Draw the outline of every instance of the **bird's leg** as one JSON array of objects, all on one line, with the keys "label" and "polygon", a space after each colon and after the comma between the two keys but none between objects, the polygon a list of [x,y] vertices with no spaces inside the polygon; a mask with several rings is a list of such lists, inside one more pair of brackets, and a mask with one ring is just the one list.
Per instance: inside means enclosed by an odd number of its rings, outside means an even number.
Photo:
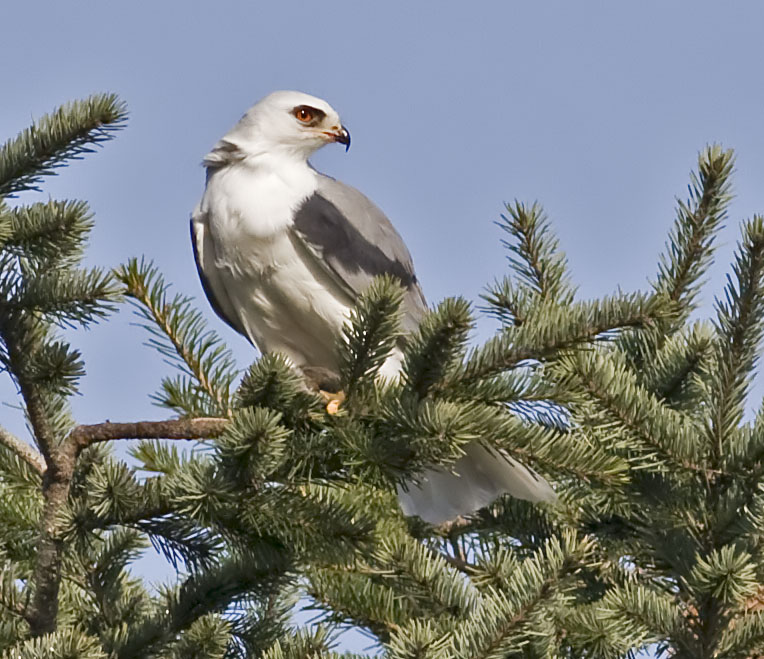
[{"label": "bird's leg", "polygon": [[340,406],[345,400],[346,397],[344,392],[340,390],[341,384],[340,379],[337,374],[329,369],[303,366],[300,370],[307,381],[314,391],[317,390],[326,402],[326,412],[333,415],[338,413]]},{"label": "bird's leg", "polygon": [[345,400],[345,394],[341,391],[334,393],[323,390],[319,390],[319,392],[323,398],[327,401],[326,408],[327,413],[333,415],[338,413],[340,406]]}]

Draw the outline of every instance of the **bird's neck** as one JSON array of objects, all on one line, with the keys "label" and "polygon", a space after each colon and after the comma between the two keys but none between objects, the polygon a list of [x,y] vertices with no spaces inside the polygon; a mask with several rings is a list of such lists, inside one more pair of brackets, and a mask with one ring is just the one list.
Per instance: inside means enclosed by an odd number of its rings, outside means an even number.
[{"label": "bird's neck", "polygon": [[249,167],[271,171],[286,170],[302,170],[309,169],[309,167],[306,155],[287,149],[272,149],[253,151],[249,153],[245,156],[244,161]]},{"label": "bird's neck", "polygon": [[242,161],[241,165],[257,177],[270,178],[275,177],[282,181],[292,192],[301,197],[308,197],[315,188],[316,172],[311,167],[304,156],[292,153],[286,150],[277,150],[271,149],[266,152],[262,152],[248,156]]},{"label": "bird's neck", "polygon": [[234,165],[242,165],[248,168],[261,171],[278,172],[282,170],[296,171],[301,170],[309,170],[308,158],[316,151],[315,146],[302,143],[293,143],[275,142],[262,135],[248,136],[244,137],[233,131],[218,142],[212,150],[204,159],[205,166],[212,169]]},{"label": "bird's neck", "polygon": [[298,148],[291,145],[269,143],[268,141],[254,141],[243,144],[237,145],[238,157],[237,164],[260,174],[275,174],[281,177],[289,178],[293,176],[300,178],[313,171],[308,162],[308,158],[313,151],[307,152],[304,147]]}]

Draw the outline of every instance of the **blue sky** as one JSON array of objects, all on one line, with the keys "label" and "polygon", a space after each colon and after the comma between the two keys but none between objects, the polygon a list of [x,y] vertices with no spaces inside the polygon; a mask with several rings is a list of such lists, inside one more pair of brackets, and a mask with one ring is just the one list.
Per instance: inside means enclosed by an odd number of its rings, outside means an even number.
[{"label": "blue sky", "polygon": [[[102,150],[48,180],[42,196],[88,199],[98,217],[88,261],[108,267],[142,254],[154,260],[179,292],[201,297],[188,238],[188,217],[204,186],[200,158],[251,104],[273,89],[298,89],[323,97],[337,109],[354,137],[351,151],[327,147],[313,161],[318,168],[361,189],[386,211],[408,243],[429,301],[460,294],[475,301],[484,285],[507,269],[495,221],[508,199],[539,200],[551,216],[583,297],[643,288],[652,274],[673,217],[674,196],[684,196],[689,173],[702,146],[715,141],[737,149],[736,197],[722,238],[705,308],[722,286],[740,220],[764,209],[764,90],[760,41],[764,5],[752,2],[381,2],[159,2],[155,3],[5,1],[0,9],[5,56],[0,138],[9,138],[35,118],[66,100],[101,91],[116,91],[131,107],[130,126]],[[167,368],[142,343],[144,338],[124,312],[117,319],[78,336],[90,373],[74,406],[81,422],[163,417],[147,398]],[[230,342],[242,364],[252,361],[252,348],[219,321],[199,299],[212,324]],[[23,425],[15,409],[1,408],[0,423],[23,434]],[[0,402],[13,403],[14,391],[2,380]],[[486,321],[480,325],[479,337],[486,337],[493,327]]]}]

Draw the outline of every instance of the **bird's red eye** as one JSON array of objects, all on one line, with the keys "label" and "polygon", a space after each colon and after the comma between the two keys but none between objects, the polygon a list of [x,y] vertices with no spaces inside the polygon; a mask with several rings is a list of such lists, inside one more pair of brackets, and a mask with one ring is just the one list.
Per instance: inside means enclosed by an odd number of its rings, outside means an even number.
[{"label": "bird's red eye", "polygon": [[300,121],[304,123],[308,123],[312,121],[314,117],[313,112],[308,108],[303,107],[295,108],[294,114],[296,118]]}]

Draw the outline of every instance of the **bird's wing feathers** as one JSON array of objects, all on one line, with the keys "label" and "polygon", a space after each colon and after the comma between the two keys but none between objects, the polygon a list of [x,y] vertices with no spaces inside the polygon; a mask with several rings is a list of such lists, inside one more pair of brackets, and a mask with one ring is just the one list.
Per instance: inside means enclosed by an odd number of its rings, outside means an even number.
[{"label": "bird's wing feathers", "polygon": [[375,276],[389,274],[398,278],[405,289],[405,310],[402,328],[408,332],[414,331],[427,309],[425,300],[415,274],[412,259],[402,239],[383,212],[360,192],[329,177],[318,175],[318,185],[315,193],[305,201],[295,214],[293,227],[296,235],[342,288],[354,299],[363,292]]},{"label": "bird's wing feathers", "polygon": [[198,273],[206,296],[216,314],[236,331],[246,336],[247,334],[239,319],[234,306],[230,300],[223,282],[219,281],[219,275],[214,263],[214,246],[210,235],[205,226],[203,215],[198,209],[192,217],[190,224],[191,240]]}]

